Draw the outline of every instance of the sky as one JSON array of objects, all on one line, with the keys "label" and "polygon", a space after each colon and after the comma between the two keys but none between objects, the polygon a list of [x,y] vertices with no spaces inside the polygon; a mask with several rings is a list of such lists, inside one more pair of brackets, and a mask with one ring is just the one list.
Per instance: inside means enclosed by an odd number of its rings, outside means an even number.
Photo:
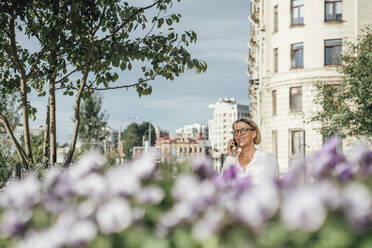
[{"label": "sky", "polygon": [[[103,107],[108,117],[108,125],[115,129],[124,128],[133,122],[140,123],[144,121],[148,121],[164,130],[168,130],[171,135],[175,135],[175,130],[184,126],[195,123],[207,124],[209,119],[213,119],[213,109],[208,108],[208,104],[214,104],[222,97],[234,97],[239,104],[249,104],[247,66],[248,50],[247,43],[249,39],[249,22],[247,17],[249,13],[249,1],[245,0],[228,1],[224,0],[184,0],[173,5],[172,11],[182,15],[180,22],[175,27],[176,31],[191,30],[196,32],[198,36],[197,42],[188,48],[194,58],[204,60],[209,66],[205,73],[197,74],[193,71],[188,71],[171,81],[162,78],[158,78],[151,82],[153,90],[151,95],[139,97],[135,89],[125,89],[106,91],[102,93],[103,99]],[[67,142],[71,140],[73,131],[73,109],[74,97],[57,95],[57,138],[59,142]],[[30,98],[32,105],[38,109],[37,118],[31,125],[42,125],[45,120],[46,100],[33,94]],[[133,78],[137,75],[128,75],[124,72],[119,74],[119,81],[125,82],[127,78]],[[151,0],[131,0],[139,4],[149,4]]]}]

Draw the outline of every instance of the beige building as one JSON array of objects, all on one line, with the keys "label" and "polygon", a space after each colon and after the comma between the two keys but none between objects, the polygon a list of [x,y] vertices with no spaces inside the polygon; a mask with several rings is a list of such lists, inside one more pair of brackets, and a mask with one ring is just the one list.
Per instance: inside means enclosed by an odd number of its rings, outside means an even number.
[{"label": "beige building", "polygon": [[190,138],[185,136],[179,137],[169,137],[168,135],[164,135],[166,136],[157,138],[156,142],[155,147],[160,148],[160,162],[164,162],[171,163],[175,161],[183,161],[194,156],[201,155],[205,155],[205,147],[203,144],[203,136],[201,136],[197,139]]},{"label": "beige building", "polygon": [[337,66],[340,62],[339,55],[346,40],[354,40],[366,24],[372,24],[372,0],[251,0],[251,13],[249,17],[251,24],[251,38],[249,42],[250,51],[248,62],[248,69],[250,76],[250,94],[253,118],[260,126],[263,136],[262,149],[271,152],[277,156],[282,173],[289,169],[297,160],[319,149],[323,142],[323,138],[317,131],[317,124],[307,122],[319,106],[315,106],[313,102],[315,91],[313,84],[317,81],[322,81],[326,83],[340,83],[341,76],[337,71]]}]

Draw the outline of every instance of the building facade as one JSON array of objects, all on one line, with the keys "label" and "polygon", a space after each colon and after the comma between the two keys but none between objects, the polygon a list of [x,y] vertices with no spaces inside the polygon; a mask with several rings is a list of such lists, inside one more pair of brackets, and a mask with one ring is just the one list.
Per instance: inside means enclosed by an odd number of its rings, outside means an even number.
[{"label": "building facade", "polygon": [[250,110],[248,105],[237,104],[234,98],[220,98],[216,104],[209,105],[209,108],[213,109],[213,119],[208,121],[209,138],[211,149],[210,153],[213,158],[215,162],[214,165],[218,171],[220,169],[225,157],[227,154],[227,143],[232,137],[232,125],[235,120],[242,118],[248,118]]},{"label": "building facade", "polygon": [[312,102],[316,93],[314,85],[315,82],[323,82],[329,84],[338,84],[341,80],[341,76],[338,71],[338,66],[341,62],[339,56],[346,41],[351,41],[355,39],[365,25],[372,24],[372,5],[370,0],[251,0],[251,12],[249,18],[251,25],[251,37],[249,43],[248,71],[250,75],[250,94],[253,119],[259,124],[262,134],[262,149],[277,155],[281,173],[285,172],[294,165],[296,161],[320,148],[324,139],[317,130],[320,124],[310,123],[310,119],[319,108]]},{"label": "building facade", "polygon": [[195,124],[187,125],[183,126],[182,128],[176,129],[176,133],[177,137],[181,137],[184,136],[192,138],[197,139],[202,135],[204,139],[208,140],[208,127],[205,125],[198,123],[193,123]]},{"label": "building facade", "polygon": [[183,161],[187,159],[194,157],[192,156],[205,155],[206,153],[206,148],[203,143],[203,137],[201,136],[197,139],[192,138],[184,136],[180,137],[170,137],[166,134],[165,136],[157,138],[156,141],[155,147],[160,149],[160,162],[172,163],[176,161]]}]

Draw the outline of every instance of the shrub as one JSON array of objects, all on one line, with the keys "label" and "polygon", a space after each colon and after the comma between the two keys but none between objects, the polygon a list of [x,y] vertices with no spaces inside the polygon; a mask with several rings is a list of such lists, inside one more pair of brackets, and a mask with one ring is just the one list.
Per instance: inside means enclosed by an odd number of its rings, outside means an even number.
[{"label": "shrub", "polygon": [[[195,158],[191,164],[192,172],[160,179],[157,175],[154,156],[149,155],[117,167],[104,167],[104,161],[100,156],[93,154],[86,155],[68,169],[50,169],[40,181],[34,174],[29,174],[23,179],[7,186],[0,196],[1,236],[0,247],[132,247],[212,247],[266,247],[372,247],[371,198],[372,152],[364,147],[357,147],[350,157],[346,157],[336,149],[338,141],[336,137],[326,144],[320,151],[278,180],[263,180],[259,185],[252,185],[250,177],[238,177],[236,167],[232,166],[218,177],[212,166],[212,161],[205,157]],[[301,182],[303,168],[307,168],[307,180]]]}]

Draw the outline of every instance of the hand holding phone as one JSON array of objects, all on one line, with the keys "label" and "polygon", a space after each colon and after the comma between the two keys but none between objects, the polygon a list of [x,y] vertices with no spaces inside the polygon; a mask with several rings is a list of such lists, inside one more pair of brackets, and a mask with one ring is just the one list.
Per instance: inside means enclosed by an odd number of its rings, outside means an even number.
[{"label": "hand holding phone", "polygon": [[237,143],[234,139],[230,139],[232,140],[229,140],[227,149],[229,157],[230,156],[235,157],[237,153],[238,147]]}]

